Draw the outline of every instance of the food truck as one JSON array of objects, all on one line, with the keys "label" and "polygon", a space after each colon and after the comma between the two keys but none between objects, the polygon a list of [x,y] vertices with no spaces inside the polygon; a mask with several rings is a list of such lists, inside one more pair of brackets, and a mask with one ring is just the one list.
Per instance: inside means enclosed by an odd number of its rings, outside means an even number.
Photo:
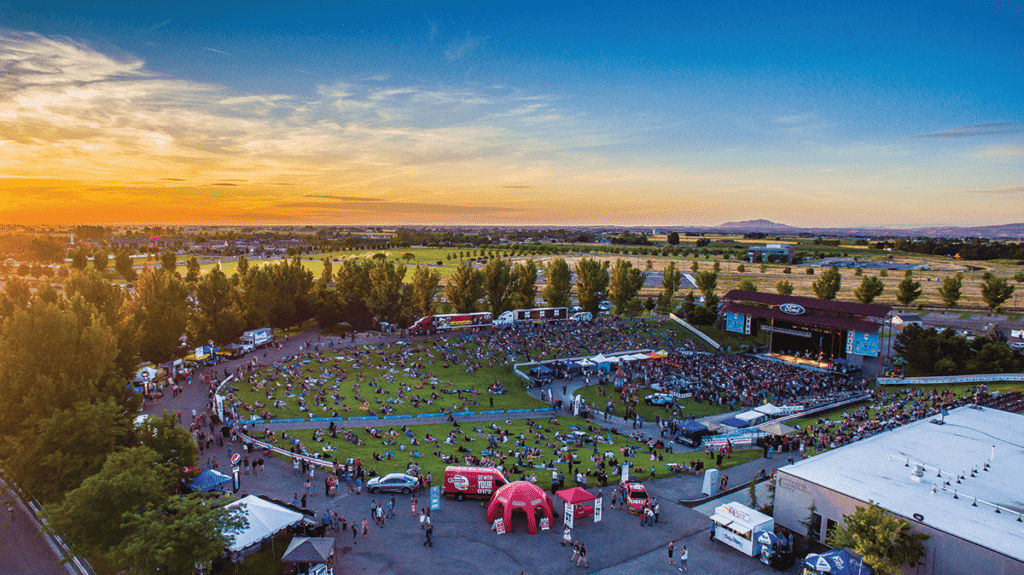
[{"label": "food truck", "polygon": [[711,519],[715,524],[715,539],[724,543],[742,552],[751,557],[759,556],[761,552],[761,545],[757,538],[761,532],[774,532],[774,519],[768,516],[739,503],[733,502],[716,507],[715,512]]}]

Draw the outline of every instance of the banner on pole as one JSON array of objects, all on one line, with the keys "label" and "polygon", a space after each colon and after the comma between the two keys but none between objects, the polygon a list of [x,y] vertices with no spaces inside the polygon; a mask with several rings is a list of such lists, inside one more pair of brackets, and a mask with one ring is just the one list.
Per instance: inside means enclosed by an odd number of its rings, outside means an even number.
[{"label": "banner on pole", "polygon": [[601,522],[602,518],[603,497],[595,498],[594,505],[594,523]]},{"label": "banner on pole", "polygon": [[570,528],[574,528],[574,505],[570,503],[566,502],[564,509],[564,525]]},{"label": "banner on pole", "polygon": [[440,509],[440,486],[432,486],[430,489],[430,508],[433,512]]}]

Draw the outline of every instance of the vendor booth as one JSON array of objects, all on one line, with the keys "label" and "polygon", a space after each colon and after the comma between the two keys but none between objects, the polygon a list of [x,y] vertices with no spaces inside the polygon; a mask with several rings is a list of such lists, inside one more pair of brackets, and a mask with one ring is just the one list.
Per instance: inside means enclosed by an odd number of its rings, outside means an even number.
[{"label": "vendor booth", "polygon": [[678,426],[678,431],[675,440],[690,447],[696,447],[700,446],[704,436],[710,434],[709,428],[691,417],[680,422]]},{"label": "vendor booth", "polygon": [[734,428],[739,429],[745,428],[750,426],[750,422],[746,420],[740,419],[736,417],[733,417],[726,419],[719,422],[720,425]]},{"label": "vendor booth", "polygon": [[785,570],[791,567],[794,562],[791,538],[781,537],[772,532],[764,532],[757,533],[757,540],[761,547],[760,555],[760,559],[762,563],[778,570]]},{"label": "vendor booth", "polygon": [[744,421],[749,425],[757,425],[768,420],[768,415],[756,410],[746,411],[735,416],[735,418]]},{"label": "vendor booth", "polygon": [[334,555],[334,549],[335,539],[330,537],[324,538],[294,537],[281,559],[282,563],[295,565],[293,573],[312,575],[333,575]]},{"label": "vendor booth", "polygon": [[621,365],[617,369],[614,375],[614,385],[615,389],[622,389],[626,382],[626,375]]},{"label": "vendor booth", "polygon": [[805,557],[803,575],[874,575],[873,569],[868,565],[864,563],[861,557],[845,549],[833,550],[820,554],[809,554]]},{"label": "vendor booth", "polygon": [[544,365],[536,365],[530,369],[529,374],[534,383],[549,383],[552,381],[554,373],[552,369]]},{"label": "vendor booth", "polygon": [[235,561],[259,550],[262,542],[289,527],[296,526],[306,518],[303,514],[265,500],[256,496],[251,495],[232,503],[226,507],[241,507],[247,522],[246,527],[234,533],[233,540],[228,549],[231,559]]},{"label": "vendor booth", "polygon": [[183,486],[187,492],[196,493],[218,490],[222,490],[227,491],[232,485],[232,477],[213,469],[207,469],[200,472],[198,476],[190,480],[182,480]]},{"label": "vendor booth", "polygon": [[518,511],[523,512],[526,516],[530,533],[535,534],[538,530],[538,523],[537,516],[540,515],[548,520],[548,526],[553,525],[553,509],[551,500],[547,493],[537,485],[527,481],[515,481],[504,485],[496,490],[492,496],[487,513],[487,522],[493,524],[498,517],[502,518],[504,531],[511,531],[513,512]]},{"label": "vendor booth", "polygon": [[761,552],[761,544],[758,540],[760,532],[774,532],[774,519],[768,516],[739,503],[734,502],[718,506],[711,518],[715,525],[715,533],[714,538],[742,552],[751,557],[759,556]]},{"label": "vendor booth", "polygon": [[[584,489],[580,487],[576,487],[555,492],[565,503],[565,516],[569,518],[570,512],[574,520],[588,516],[594,516],[594,522],[601,522],[601,515],[597,505],[595,496]],[[575,523],[571,524],[567,522],[571,527],[575,527]]]}]

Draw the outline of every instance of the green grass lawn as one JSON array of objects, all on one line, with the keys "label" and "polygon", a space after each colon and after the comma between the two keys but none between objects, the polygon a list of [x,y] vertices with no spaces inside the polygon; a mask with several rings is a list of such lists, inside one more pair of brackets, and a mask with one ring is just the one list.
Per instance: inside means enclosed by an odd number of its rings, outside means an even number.
[{"label": "green grass lawn", "polygon": [[[274,376],[272,368],[266,368],[257,373],[255,384],[240,382],[235,396],[253,409],[241,411],[244,417],[266,411],[279,418],[301,418],[316,417],[382,415],[384,406],[388,406],[394,415],[436,413],[455,407],[457,412],[499,409],[533,408],[547,407],[545,403],[530,396],[508,366],[486,364],[471,374],[463,367],[452,363],[446,368],[434,341],[422,341],[408,345],[366,346],[324,352],[322,362],[311,358],[295,361],[290,364],[290,375],[284,373]],[[324,383],[317,385],[329,395],[320,406],[314,405],[311,393],[301,396],[300,382],[325,375]],[[424,364],[422,370],[400,367],[397,354],[409,349],[405,362],[410,365],[414,363]],[[488,394],[487,387],[496,381],[501,382],[507,391],[504,395]],[[477,346],[472,343],[465,343],[462,352],[472,352]],[[410,400],[415,394],[424,400],[415,408]],[[300,408],[300,397],[306,400],[308,412]],[[342,370],[347,374],[347,380],[336,381]],[[273,407],[274,400],[285,401],[284,407]],[[273,400],[267,399],[267,390],[272,391]],[[417,373],[434,377],[415,377]],[[358,394],[365,402],[356,400]],[[454,392],[462,392],[462,399]],[[289,378],[293,381],[289,390]]]},{"label": "green grass lawn", "polygon": [[[532,429],[526,420],[502,421],[487,423],[460,423],[459,436],[454,444],[446,444],[444,440],[455,427],[451,424],[408,425],[421,445],[413,446],[400,427],[378,427],[381,438],[372,438],[367,429],[352,430],[364,444],[356,446],[339,435],[337,439],[326,437],[327,443],[339,450],[332,452],[334,460],[343,461],[347,458],[359,458],[365,467],[381,474],[406,470],[409,463],[414,462],[426,473],[432,473],[436,481],[443,476],[444,469],[448,464],[434,454],[435,450],[449,456],[464,456],[457,450],[461,446],[477,457],[488,447],[487,435],[499,433],[490,427],[491,423],[508,432],[509,441],[500,445],[496,450],[508,457],[504,466],[509,469],[516,461],[508,452],[538,447],[541,455],[533,460],[536,466],[556,460],[555,449],[568,448],[563,452],[575,455],[574,470],[597,470],[597,464],[591,460],[596,450],[599,456],[611,451],[618,462],[631,461],[633,470],[642,469],[635,477],[647,480],[653,465],[659,478],[674,476],[667,468],[668,463],[688,464],[690,460],[704,459],[705,466],[713,467],[715,463],[701,452],[667,453],[657,450],[660,461],[651,461],[651,451],[633,439],[598,428],[589,429],[585,419],[570,417],[558,417],[556,426],[549,415],[535,419]],[[759,458],[762,450],[735,450],[733,457],[723,462],[723,469]],[[286,431],[287,436],[297,438],[313,452],[322,451],[323,443],[313,442],[313,430]],[[522,468],[527,475],[535,473],[542,488],[550,489],[551,470]],[[579,443],[565,441],[554,436],[576,435],[575,431],[583,431],[585,440]],[[286,448],[290,446],[290,439],[278,438],[275,444]],[[623,454],[627,446],[636,450],[630,459]],[[562,474],[568,471],[568,463],[556,463]],[[439,441],[435,444],[424,441],[428,434]],[[618,476],[609,475],[609,484],[616,483]],[[592,488],[596,483],[592,477],[587,484]],[[399,450],[400,444],[406,444],[406,451]],[[495,460],[500,461],[500,455],[491,455]],[[529,465],[527,458],[522,457],[523,464]],[[411,455],[418,450],[422,457]],[[386,453],[395,454],[388,460]],[[373,459],[376,452],[381,460]]]},{"label": "green grass lawn", "polygon": [[[602,384],[583,387],[579,392],[589,404],[594,405],[603,411],[608,400],[612,400],[616,408],[615,417],[620,419],[625,412],[624,406],[621,400],[621,393],[615,390],[611,384]],[[678,416],[684,418],[690,416],[698,419],[703,417],[728,412],[728,407],[696,402],[692,397],[678,401]],[[649,406],[644,401],[644,397],[657,392],[653,389],[644,387],[637,390],[636,395],[639,401],[635,411],[646,421],[654,421],[657,415],[661,415],[663,418],[672,416],[673,411],[662,406]]]},{"label": "green grass lawn", "polygon": [[[865,401],[810,416],[787,421],[786,425],[792,426],[799,425],[802,430],[808,426],[816,424],[818,420],[823,418],[830,421],[838,421],[843,419],[843,414],[855,411],[872,402]],[[967,390],[983,384],[980,383],[973,383],[969,384],[945,385],[924,386],[916,385],[912,388],[934,389],[944,391],[952,391],[958,397],[962,397],[967,394]],[[987,384],[990,391],[1009,392],[1024,392],[1024,383],[1010,382],[993,382]],[[895,392],[903,388],[896,386],[888,386]],[[873,418],[875,414],[873,410],[869,410],[869,416]]]}]

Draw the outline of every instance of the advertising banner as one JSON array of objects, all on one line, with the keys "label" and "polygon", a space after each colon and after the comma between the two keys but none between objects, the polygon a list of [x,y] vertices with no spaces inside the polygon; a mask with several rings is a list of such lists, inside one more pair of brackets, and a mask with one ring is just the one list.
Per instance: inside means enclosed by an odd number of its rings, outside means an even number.
[{"label": "advertising banner", "polygon": [[603,497],[595,498],[594,505],[594,523],[601,522],[602,518]]},{"label": "advertising banner", "polygon": [[433,512],[440,509],[440,496],[441,490],[440,486],[432,486],[430,489],[430,508]]},{"label": "advertising banner", "polygon": [[570,529],[574,528],[574,505],[570,503],[566,502],[564,509],[564,525],[570,528]]}]

